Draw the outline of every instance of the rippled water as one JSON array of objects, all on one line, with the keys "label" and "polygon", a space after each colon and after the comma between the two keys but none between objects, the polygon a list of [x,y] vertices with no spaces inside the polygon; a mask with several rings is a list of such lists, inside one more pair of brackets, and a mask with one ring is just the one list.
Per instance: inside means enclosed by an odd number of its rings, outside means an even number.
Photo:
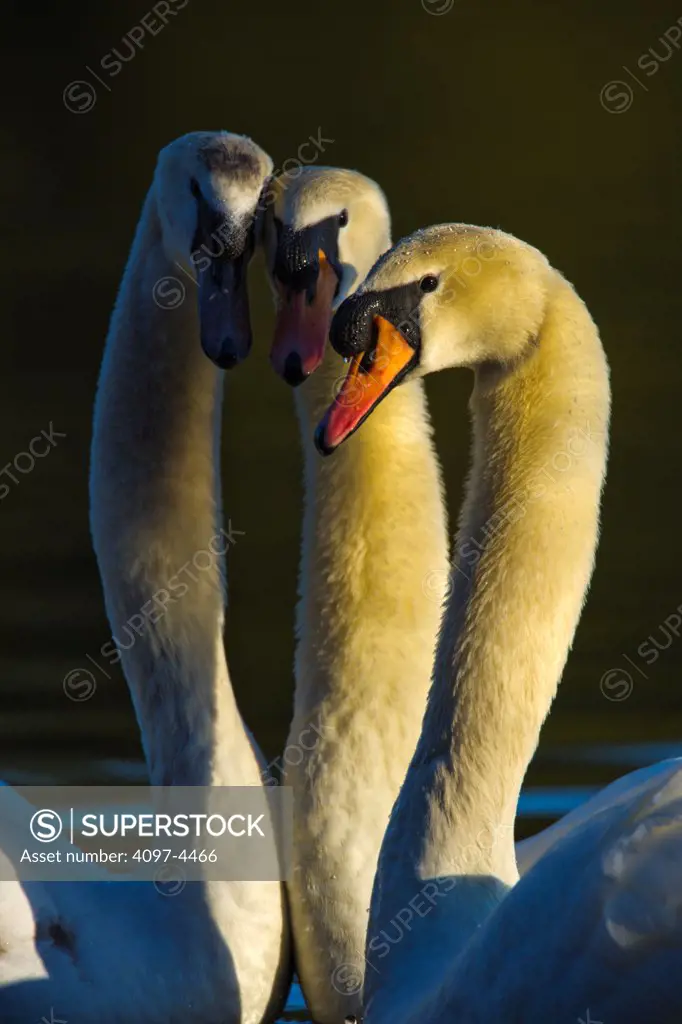
[{"label": "rippled water", "polygon": [[294,981],[288,997],[286,1007],[282,1017],[283,1020],[309,1021],[310,1019],[301,989],[297,981]]}]

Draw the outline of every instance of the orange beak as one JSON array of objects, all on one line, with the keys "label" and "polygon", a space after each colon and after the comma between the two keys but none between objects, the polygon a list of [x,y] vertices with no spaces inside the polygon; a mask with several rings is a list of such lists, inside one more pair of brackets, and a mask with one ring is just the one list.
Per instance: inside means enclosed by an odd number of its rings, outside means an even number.
[{"label": "orange beak", "polygon": [[358,428],[376,406],[400,381],[409,367],[415,361],[416,353],[398,329],[382,316],[376,315],[372,321],[378,336],[376,345],[371,355],[361,353],[353,358],[347,375],[335,399],[316,430],[315,442],[321,454],[330,454]]},{"label": "orange beak", "polygon": [[302,382],[321,365],[333,313],[332,307],[338,284],[338,277],[323,251],[319,250],[319,270],[314,297],[309,302],[306,292],[293,293],[277,282],[280,302],[276,317],[274,337],[271,352],[271,361],[277,373],[294,386]]}]

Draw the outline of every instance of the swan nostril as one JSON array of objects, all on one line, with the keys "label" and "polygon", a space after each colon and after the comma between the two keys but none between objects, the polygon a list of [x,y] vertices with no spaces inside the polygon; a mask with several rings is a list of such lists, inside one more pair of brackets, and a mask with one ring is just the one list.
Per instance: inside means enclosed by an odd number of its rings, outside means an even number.
[{"label": "swan nostril", "polygon": [[229,351],[223,350],[215,361],[218,367],[225,370],[233,369],[237,365],[240,360],[233,352]]},{"label": "swan nostril", "polygon": [[304,371],[300,355],[296,352],[290,352],[286,358],[283,371],[284,380],[291,386],[297,386],[306,380],[306,375]]}]

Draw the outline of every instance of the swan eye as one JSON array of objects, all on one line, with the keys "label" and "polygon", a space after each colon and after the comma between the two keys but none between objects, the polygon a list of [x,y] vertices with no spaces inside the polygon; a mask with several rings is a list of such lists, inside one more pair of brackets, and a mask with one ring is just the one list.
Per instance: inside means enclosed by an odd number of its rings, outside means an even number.
[{"label": "swan eye", "polygon": [[192,194],[195,198],[199,198],[201,195],[201,189],[196,179],[193,176],[190,181],[190,189]]},{"label": "swan eye", "polygon": [[340,227],[344,227],[348,224],[349,218],[348,211],[345,209],[339,214],[338,221]]},{"label": "swan eye", "polygon": [[435,291],[438,287],[439,283],[438,277],[434,275],[427,275],[420,280],[420,290],[427,293]]}]

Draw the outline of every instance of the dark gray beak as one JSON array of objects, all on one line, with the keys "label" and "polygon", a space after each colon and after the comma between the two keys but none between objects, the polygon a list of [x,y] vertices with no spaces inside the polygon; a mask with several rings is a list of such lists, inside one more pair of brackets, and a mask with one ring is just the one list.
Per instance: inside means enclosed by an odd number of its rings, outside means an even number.
[{"label": "dark gray beak", "polygon": [[247,357],[252,343],[246,272],[248,257],[245,251],[240,256],[231,258],[217,257],[211,260],[210,265],[198,273],[200,330],[202,347],[206,355],[221,369],[231,369]]},{"label": "dark gray beak", "polygon": [[246,358],[251,348],[252,340],[247,284],[247,269],[254,247],[254,222],[240,225],[220,218],[200,194],[197,198],[198,224],[193,246],[192,261],[196,269],[199,292],[198,303],[201,343],[205,354],[221,369],[231,369]]}]

